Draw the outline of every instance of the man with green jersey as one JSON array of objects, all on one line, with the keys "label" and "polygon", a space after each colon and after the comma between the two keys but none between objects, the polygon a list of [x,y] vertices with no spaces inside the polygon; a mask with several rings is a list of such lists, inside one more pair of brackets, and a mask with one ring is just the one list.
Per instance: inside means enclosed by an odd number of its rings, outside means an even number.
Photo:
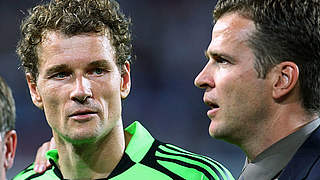
[{"label": "man with green jersey", "polygon": [[[140,123],[136,121],[125,129],[125,133],[128,133],[131,137],[130,141],[125,150],[125,153],[116,167],[108,177],[107,179],[150,179],[148,178],[157,179],[233,179],[229,171],[218,162],[207,157],[192,153],[173,145],[161,142],[153,138],[150,134]],[[63,177],[56,163],[58,160],[58,150],[51,150],[46,153],[46,155],[52,165],[44,174],[41,173],[35,174],[33,170],[34,166],[30,166],[20,173],[15,179],[27,179],[31,177],[35,179],[45,178],[49,180]]]},{"label": "man with green jersey", "polygon": [[121,100],[126,98],[129,94],[131,85],[130,75],[131,51],[131,34],[129,30],[130,20],[123,15],[119,8],[119,4],[112,0],[56,0],[43,5],[39,5],[32,9],[29,16],[24,20],[21,27],[22,35],[17,51],[21,59],[33,103],[39,108],[44,110],[47,121],[51,128],[57,149],[48,151],[47,156],[52,166],[43,173],[35,173],[33,164],[17,175],[14,179],[121,179],[234,179],[229,171],[217,162],[206,157],[194,154],[172,145],[155,140],[140,123],[135,122],[123,131],[121,112]]}]

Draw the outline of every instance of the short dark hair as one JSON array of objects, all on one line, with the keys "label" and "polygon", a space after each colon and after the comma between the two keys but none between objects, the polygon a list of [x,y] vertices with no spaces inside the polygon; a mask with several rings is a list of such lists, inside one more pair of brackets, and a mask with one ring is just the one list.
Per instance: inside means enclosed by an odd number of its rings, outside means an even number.
[{"label": "short dark hair", "polygon": [[15,115],[16,117],[15,110],[15,102],[13,97],[12,92],[10,88],[0,76],[0,129],[1,135],[7,131],[15,129]]},{"label": "short dark hair", "polygon": [[319,114],[320,106],[320,17],[320,4],[318,0],[265,0],[261,1],[253,0],[219,0],[214,10],[214,17],[216,21],[225,14],[231,12],[235,12],[244,17],[251,19],[255,23],[256,30],[249,38],[249,44],[255,55],[255,68],[261,78],[265,78],[270,69],[281,62],[287,61],[291,61],[297,64],[300,73],[299,78],[300,93],[303,107],[309,112]]},{"label": "short dark hair", "polygon": [[110,31],[111,39],[116,51],[116,62],[119,68],[127,61],[131,63],[132,55],[131,29],[130,31],[131,22],[130,18],[128,18],[120,11],[119,4],[113,0],[51,0],[51,2],[37,6],[29,10],[29,15],[23,20],[20,28],[21,30],[21,38],[17,47],[17,52],[20,57],[22,66],[26,73],[31,73],[33,80],[37,80],[38,73],[39,59],[37,48],[39,43],[41,43],[46,31],[57,31],[69,36],[78,35],[84,33],[103,33],[107,27]]}]

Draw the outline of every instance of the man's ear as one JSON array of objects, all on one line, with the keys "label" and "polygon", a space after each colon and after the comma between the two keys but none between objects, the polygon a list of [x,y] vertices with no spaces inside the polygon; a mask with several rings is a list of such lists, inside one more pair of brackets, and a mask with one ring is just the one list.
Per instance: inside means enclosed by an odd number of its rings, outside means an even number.
[{"label": "man's ear", "polygon": [[130,63],[127,61],[126,61],[122,68],[121,81],[120,94],[122,99],[124,99],[129,95],[131,86],[130,69]]},{"label": "man's ear", "polygon": [[294,88],[297,85],[299,76],[299,69],[297,65],[294,62],[286,61],[279,64],[274,68],[278,69],[274,72],[276,76],[275,79],[273,86],[273,91],[272,95],[274,99],[279,99],[290,93]]},{"label": "man's ear", "polygon": [[4,156],[4,168],[7,170],[11,168],[13,164],[15,156],[16,149],[17,143],[17,135],[15,130],[11,130],[7,132],[6,133],[3,140],[4,146],[4,152],[3,150]]},{"label": "man's ear", "polygon": [[33,102],[38,108],[43,109],[43,104],[41,96],[38,90],[37,85],[34,79],[30,73],[27,73],[26,76],[27,82],[29,89],[30,94]]}]

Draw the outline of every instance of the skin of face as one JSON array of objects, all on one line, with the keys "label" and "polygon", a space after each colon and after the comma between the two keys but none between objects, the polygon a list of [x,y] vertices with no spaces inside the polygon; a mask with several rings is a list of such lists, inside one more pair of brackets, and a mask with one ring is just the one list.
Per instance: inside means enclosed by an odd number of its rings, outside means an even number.
[{"label": "skin of face", "polygon": [[271,88],[269,78],[263,79],[258,78],[258,74],[254,68],[255,57],[252,50],[248,46],[248,39],[250,34],[255,31],[255,25],[252,21],[236,13],[230,13],[224,15],[218,20],[213,28],[211,42],[206,52],[208,60],[207,64],[195,79],[195,86],[205,89],[203,99],[206,104],[210,106],[207,114],[211,121],[209,128],[209,132],[212,137],[225,140],[240,145],[242,141],[255,135],[253,134],[259,131],[260,125],[269,114],[268,105],[271,101]]},{"label": "skin of face", "polygon": [[121,74],[115,62],[116,57],[114,48],[107,34],[82,34],[68,37],[59,32],[49,31],[45,34],[43,42],[38,46],[39,58],[39,73],[37,82],[33,82],[30,74],[27,74],[27,80],[32,98],[35,105],[44,110],[48,123],[53,131],[53,135],[73,144],[78,144],[96,142],[104,137],[116,126],[121,124],[121,99],[126,98],[129,93],[130,85],[130,67],[128,62],[124,66],[125,72]]}]

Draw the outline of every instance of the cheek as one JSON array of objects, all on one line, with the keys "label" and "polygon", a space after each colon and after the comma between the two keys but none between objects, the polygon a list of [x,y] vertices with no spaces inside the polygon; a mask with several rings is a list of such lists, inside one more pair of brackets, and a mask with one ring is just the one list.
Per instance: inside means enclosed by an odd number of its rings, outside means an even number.
[{"label": "cheek", "polygon": [[109,96],[114,96],[116,94],[120,94],[120,90],[121,78],[120,74],[119,74],[116,69],[115,71],[107,75],[105,78],[99,79],[100,80],[96,82],[96,86],[99,86],[104,93]]},{"label": "cheek", "polygon": [[100,96],[104,98],[105,99],[111,99],[120,97],[120,83],[117,79],[113,78],[107,78],[93,83],[92,86],[92,90],[97,92],[95,93],[94,91],[93,94],[96,94],[96,96]]},{"label": "cheek", "polygon": [[256,93],[256,89],[259,84],[256,75],[254,74],[250,71],[245,71],[241,73],[237,73],[235,71],[231,72],[228,72],[220,73],[220,77],[216,80],[216,84],[218,96],[220,99],[226,102],[229,102],[229,104],[235,104],[244,103],[244,100],[248,101],[254,92],[255,93]]},{"label": "cheek", "polygon": [[42,88],[42,90],[40,93],[42,98],[45,114],[48,120],[52,119],[56,119],[61,113],[60,111],[59,113],[59,109],[63,109],[64,108],[59,107],[63,105],[64,99],[66,95],[65,92],[66,92],[65,88],[61,87],[46,86],[45,88]]},{"label": "cheek", "polygon": [[266,100],[264,97],[264,92],[265,90],[264,83],[254,77],[249,79],[247,75],[246,77],[241,77],[232,81],[235,82],[225,89],[226,96],[229,97],[229,102],[230,106],[231,106],[238,109],[242,107],[243,108],[248,108],[250,109],[256,107],[258,108],[261,102]]},{"label": "cheek", "polygon": [[108,114],[119,111],[120,110],[116,110],[121,106],[120,86],[120,82],[115,79],[104,80],[103,82],[98,82],[94,84],[93,85],[93,89],[97,90],[94,92],[93,93],[96,99],[97,98],[98,98],[104,108],[106,113],[108,112]]},{"label": "cheek", "polygon": [[216,88],[218,96],[217,98],[226,98],[232,94],[232,92],[237,91],[234,89],[239,88],[236,86],[239,86],[238,78],[239,77],[227,71],[221,71],[223,72],[218,73],[215,79]]}]

